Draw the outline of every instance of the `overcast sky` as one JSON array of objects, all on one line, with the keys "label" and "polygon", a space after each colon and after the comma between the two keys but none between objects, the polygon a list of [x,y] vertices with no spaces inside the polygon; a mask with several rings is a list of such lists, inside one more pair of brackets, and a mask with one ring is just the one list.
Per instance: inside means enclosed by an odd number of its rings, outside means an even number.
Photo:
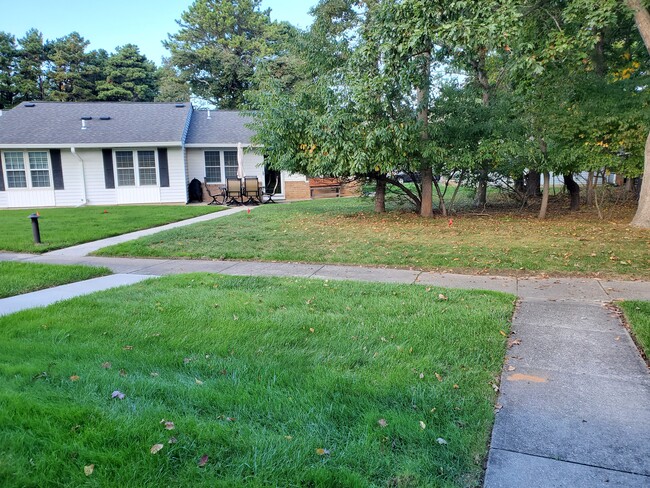
[{"label": "overcast sky", "polygon": [[[112,0],[108,1],[94,0],[62,0],[55,2],[48,0],[0,0],[0,31],[8,32],[20,38],[31,28],[35,28],[42,32],[45,38],[52,40],[76,31],[91,43],[88,49],[105,49],[111,53],[116,47],[129,43],[136,44],[147,58],[159,64],[162,56],[166,54],[166,50],[161,46],[161,41],[167,38],[167,34],[178,31],[176,21],[192,2],[191,0]],[[318,0],[262,0],[263,9],[270,8],[272,20],[285,20],[299,27],[306,28],[311,24],[311,18],[307,12]]]}]

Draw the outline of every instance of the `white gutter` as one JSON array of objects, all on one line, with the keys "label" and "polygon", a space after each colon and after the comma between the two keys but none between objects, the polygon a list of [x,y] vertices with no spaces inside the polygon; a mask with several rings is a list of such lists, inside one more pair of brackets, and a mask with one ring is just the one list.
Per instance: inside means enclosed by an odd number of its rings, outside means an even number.
[{"label": "white gutter", "polygon": [[76,158],[80,161],[82,170],[83,193],[82,205],[86,205],[87,203],[87,197],[86,182],[85,169],[84,162],[80,155],[76,152],[76,148],[74,147],[70,147],[70,150],[72,154],[76,156]]},{"label": "white gutter", "polygon": [[[76,149],[85,148],[95,149],[102,148],[131,148],[129,149],[144,147],[181,147],[178,141],[174,141],[170,142],[140,142],[118,143],[92,143],[74,144]],[[0,146],[4,149],[39,149],[52,148],[67,149],[71,147],[69,143],[59,143],[55,144],[45,143],[33,143],[31,144],[17,143],[8,144],[0,142]]]}]

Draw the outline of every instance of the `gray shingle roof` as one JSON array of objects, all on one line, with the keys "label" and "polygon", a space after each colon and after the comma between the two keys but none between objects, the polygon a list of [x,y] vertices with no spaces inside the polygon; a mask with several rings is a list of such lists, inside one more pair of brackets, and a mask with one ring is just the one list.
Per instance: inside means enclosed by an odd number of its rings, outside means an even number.
[{"label": "gray shingle roof", "polygon": [[[34,102],[34,106],[24,103],[4,113],[0,118],[0,144],[59,145],[100,145],[142,143],[181,143],[185,126],[191,107],[190,103],[185,103],[183,107],[176,107],[176,103],[83,102],[69,103],[57,102]],[[85,122],[87,129],[82,130],[82,117],[93,117]],[[110,120],[100,120],[100,117],[110,117]]]},{"label": "gray shingle roof", "polygon": [[191,144],[217,145],[222,144],[236,144],[240,142],[248,145],[254,132],[244,125],[252,122],[252,118],[237,111],[228,111],[222,110],[210,111],[210,119],[208,119],[208,110],[195,110],[192,117],[186,143]]}]

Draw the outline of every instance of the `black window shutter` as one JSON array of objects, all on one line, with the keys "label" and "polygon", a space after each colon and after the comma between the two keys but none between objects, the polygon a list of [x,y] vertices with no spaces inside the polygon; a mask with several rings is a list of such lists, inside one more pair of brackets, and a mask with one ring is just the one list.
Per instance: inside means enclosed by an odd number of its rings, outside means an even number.
[{"label": "black window shutter", "polygon": [[167,148],[158,148],[158,160],[159,164],[160,184],[161,187],[169,187],[170,185],[169,179],[168,158],[168,152]]},{"label": "black window shutter", "polygon": [[61,149],[50,149],[50,156],[52,167],[52,173],[54,188],[56,190],[64,190],[64,184],[62,167],[61,154]]},{"label": "black window shutter", "polygon": [[115,189],[115,184],[113,168],[113,158],[112,149],[102,149],[105,183],[105,188],[110,189]]},{"label": "black window shutter", "polygon": [[3,169],[2,156],[0,152],[0,191],[5,191],[4,177],[3,173]]}]

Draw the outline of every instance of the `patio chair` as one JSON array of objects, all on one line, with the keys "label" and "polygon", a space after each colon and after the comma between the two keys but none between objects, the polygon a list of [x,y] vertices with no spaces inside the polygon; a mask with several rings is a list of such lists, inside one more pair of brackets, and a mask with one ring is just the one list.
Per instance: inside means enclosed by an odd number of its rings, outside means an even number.
[{"label": "patio chair", "polygon": [[218,192],[214,193],[211,191],[206,180],[204,180],[204,184],[207,194],[213,200],[207,204],[210,205],[224,205],[226,198],[226,193],[224,187],[218,187]]},{"label": "patio chair", "polygon": [[241,185],[241,181],[237,178],[226,178],[225,199],[225,203],[228,205],[239,205],[243,204],[242,192]]},{"label": "patio chair", "polygon": [[[278,203],[273,200],[273,196],[276,195],[280,185],[280,180],[279,176],[272,181],[272,186],[265,187],[262,197],[262,203],[266,204],[269,203]],[[263,201],[263,197],[267,197],[267,199]]]},{"label": "patio chair", "polygon": [[245,196],[248,197],[247,204],[253,204],[255,205],[261,203],[262,197],[259,181],[256,177],[244,177],[244,186],[243,191]]}]

